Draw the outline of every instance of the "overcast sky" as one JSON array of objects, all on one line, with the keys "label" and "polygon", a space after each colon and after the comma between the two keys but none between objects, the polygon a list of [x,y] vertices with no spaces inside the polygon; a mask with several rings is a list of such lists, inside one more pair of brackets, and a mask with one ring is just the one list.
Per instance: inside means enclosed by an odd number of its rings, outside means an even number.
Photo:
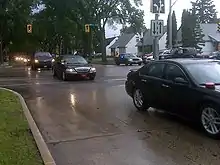
[{"label": "overcast sky", "polygon": [[[178,0],[175,5],[174,4],[173,10],[175,10],[176,14],[178,27],[180,26],[181,22],[181,18],[183,9],[186,9],[191,8],[191,1],[196,1],[194,0]],[[145,24],[147,28],[150,28],[150,21],[155,17],[154,15],[150,13],[150,0],[141,0],[143,1],[143,5],[142,9],[145,11],[145,15],[144,20],[145,18]],[[114,36],[119,35],[119,33],[121,26],[118,26],[117,30],[107,27],[106,28],[106,37],[110,37]],[[166,13],[160,15],[159,19],[163,19],[165,21],[165,25],[167,21],[167,18],[169,10],[169,0],[165,0]],[[213,0],[216,7],[216,9],[218,12],[218,17],[220,17],[220,0]],[[173,2],[176,0],[172,0]]]}]

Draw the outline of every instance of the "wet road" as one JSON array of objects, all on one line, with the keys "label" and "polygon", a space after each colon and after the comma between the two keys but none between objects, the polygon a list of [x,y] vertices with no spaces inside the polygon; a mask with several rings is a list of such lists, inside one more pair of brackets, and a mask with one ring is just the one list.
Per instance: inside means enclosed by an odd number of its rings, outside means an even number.
[{"label": "wet road", "polygon": [[219,165],[220,159],[220,143],[206,137],[196,129],[175,118],[160,112],[156,112],[151,109],[149,112],[141,113],[137,112],[133,105],[131,98],[128,97],[124,89],[124,83],[128,69],[138,67],[112,66],[97,66],[97,78],[94,82],[88,81],[63,82],[53,78],[50,71],[33,72],[26,68],[17,68],[0,70],[0,86],[12,89],[22,94],[25,99],[38,126],[54,158],[58,165],[195,165]]}]

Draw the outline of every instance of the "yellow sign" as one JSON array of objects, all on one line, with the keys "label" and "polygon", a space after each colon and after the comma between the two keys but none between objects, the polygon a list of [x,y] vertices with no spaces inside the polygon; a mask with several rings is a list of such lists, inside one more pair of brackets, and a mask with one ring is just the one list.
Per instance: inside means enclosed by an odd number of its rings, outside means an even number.
[{"label": "yellow sign", "polygon": [[32,33],[32,24],[28,24],[27,27],[27,33]]},{"label": "yellow sign", "polygon": [[90,26],[91,25],[87,24],[85,26],[85,32],[89,33],[90,31]]}]

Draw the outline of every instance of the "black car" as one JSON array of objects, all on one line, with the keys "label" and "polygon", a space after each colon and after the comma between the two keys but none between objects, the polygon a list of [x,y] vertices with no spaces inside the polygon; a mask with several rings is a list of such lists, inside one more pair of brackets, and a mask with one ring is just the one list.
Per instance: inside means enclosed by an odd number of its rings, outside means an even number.
[{"label": "black car", "polygon": [[142,59],[132,54],[128,53],[123,53],[118,56],[120,57],[115,57],[115,61],[116,65],[125,64],[125,65],[129,65],[136,64],[141,65],[143,61],[142,60]]},{"label": "black car", "polygon": [[166,59],[181,58],[193,58],[197,57],[197,50],[195,48],[187,47],[178,47],[180,48],[175,48],[170,51],[170,50],[165,53],[159,55],[159,59],[161,60]]},{"label": "black car", "polygon": [[205,132],[210,136],[214,138],[220,138],[220,61],[207,59],[197,59],[175,59],[154,61],[137,70],[133,70],[128,73],[125,85],[127,93],[132,97],[135,107],[139,110],[146,110],[150,107],[166,110],[169,113],[200,123]]},{"label": "black car", "polygon": [[217,52],[212,52],[209,57],[211,59],[215,59],[220,60],[220,51],[215,51]]},{"label": "black car", "polygon": [[49,52],[37,52],[36,54],[35,52],[31,59],[31,66],[32,70],[37,70],[39,68],[45,68],[50,69],[52,68],[52,64],[54,60]]},{"label": "black car", "polygon": [[53,71],[53,76],[55,76],[65,81],[71,79],[87,79],[94,80],[96,76],[96,68],[95,68],[86,61],[82,56],[74,55],[62,55],[55,60],[52,71]]}]

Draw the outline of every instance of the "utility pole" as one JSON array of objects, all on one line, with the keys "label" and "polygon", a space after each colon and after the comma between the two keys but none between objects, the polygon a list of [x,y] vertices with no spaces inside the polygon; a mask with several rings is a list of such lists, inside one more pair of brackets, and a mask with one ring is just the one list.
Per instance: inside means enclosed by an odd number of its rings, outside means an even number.
[{"label": "utility pole", "polygon": [[[159,37],[157,36],[155,36],[153,43],[153,48],[154,52],[153,50],[153,56],[155,60],[158,60],[159,58],[158,54],[159,56]],[[155,21],[158,21],[159,19],[159,14],[155,14]]]},{"label": "utility pole", "polygon": [[172,43],[172,0],[170,0],[169,7],[169,16],[168,14],[169,20],[169,37],[168,35],[169,39],[169,47],[171,50],[173,46]]}]

